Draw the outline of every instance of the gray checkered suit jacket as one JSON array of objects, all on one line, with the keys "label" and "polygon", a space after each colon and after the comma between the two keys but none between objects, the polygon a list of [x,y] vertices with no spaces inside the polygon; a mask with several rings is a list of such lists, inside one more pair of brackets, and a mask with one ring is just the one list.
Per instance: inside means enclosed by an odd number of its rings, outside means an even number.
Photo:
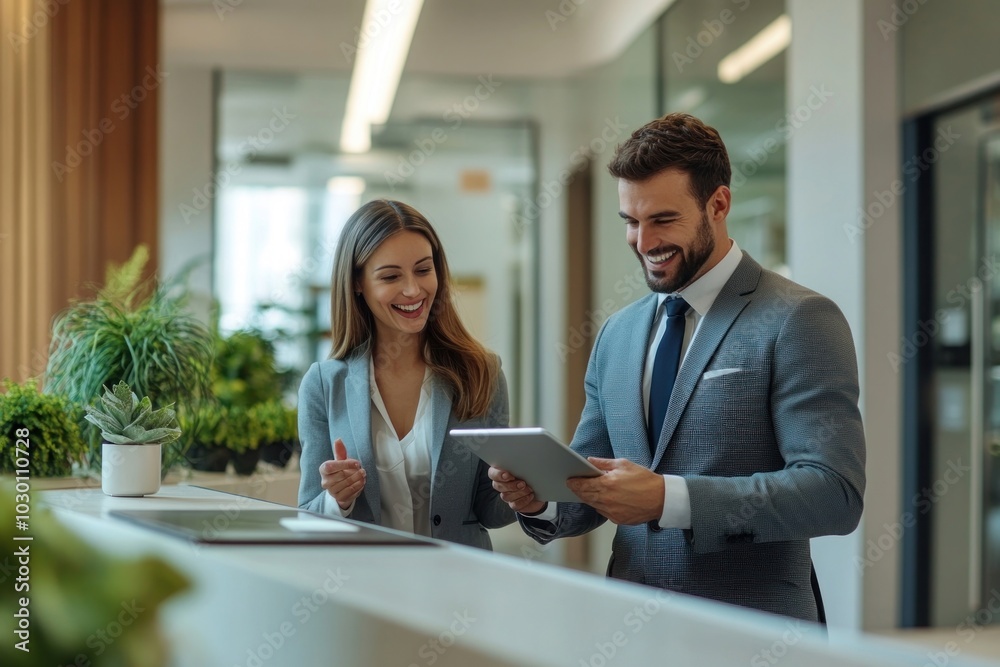
[{"label": "gray checkered suit jacket", "polygon": [[[322,513],[325,495],[318,470],[321,463],[334,458],[332,444],[338,437],[343,440],[349,457],[358,459],[368,475],[364,491],[357,499],[350,519],[381,525],[380,489],[371,436],[371,402],[368,354],[357,354],[344,360],[328,360],[313,364],[304,376],[299,389],[298,424],[302,446],[300,487],[298,497],[299,507]],[[509,421],[507,386],[501,370],[498,386],[488,413],[481,418],[459,423],[452,414],[452,395],[445,383],[435,375],[431,380],[431,417],[435,436],[432,445],[431,484],[429,489],[416,490],[414,502],[430,501],[431,537],[492,550],[487,528],[498,528],[514,522],[514,514],[493,488],[487,474],[488,466],[447,434],[453,428],[506,427]]]},{"label": "gray checkered suit jacket", "polygon": [[[660,473],[685,476],[691,500],[691,530],[661,529],[656,523],[618,527],[608,571],[612,577],[809,620],[817,620],[817,610],[810,584],[811,561],[808,538],[822,535],[851,533],[861,519],[865,477],[865,444],[858,404],[857,360],[848,324],[834,302],[763,268],[746,254],[706,315],[679,371],[655,455],[648,448],[641,384],[648,337],[658,300],[651,294],[610,317],[598,334],[586,374],[586,404],[571,446],[582,455],[628,459]],[[519,517],[523,528],[539,542],[586,533],[606,520],[586,504],[561,503],[555,524]]]}]

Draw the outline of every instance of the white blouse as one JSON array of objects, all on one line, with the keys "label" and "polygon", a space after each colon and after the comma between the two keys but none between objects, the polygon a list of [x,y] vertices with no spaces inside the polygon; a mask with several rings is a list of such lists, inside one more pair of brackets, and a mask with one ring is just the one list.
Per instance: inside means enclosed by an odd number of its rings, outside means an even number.
[{"label": "white blouse", "polygon": [[432,427],[430,415],[430,368],[425,372],[412,429],[402,439],[398,438],[376,383],[373,363],[370,367],[371,398],[374,408],[371,412],[371,431],[376,461],[380,491],[382,525],[430,537],[430,508]]},{"label": "white blouse", "polygon": [[[392,528],[430,537],[431,442],[433,438],[430,407],[430,369],[426,368],[413,425],[410,432],[399,438],[393,426],[375,380],[374,364],[370,360],[371,440],[374,449],[379,486],[382,525]],[[355,504],[342,511],[337,502],[327,493],[326,509],[329,513],[349,517]]]}]

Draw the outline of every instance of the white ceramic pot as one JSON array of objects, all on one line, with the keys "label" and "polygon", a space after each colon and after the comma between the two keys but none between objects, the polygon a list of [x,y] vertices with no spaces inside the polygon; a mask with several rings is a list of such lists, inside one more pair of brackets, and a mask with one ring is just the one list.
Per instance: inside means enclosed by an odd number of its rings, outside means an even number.
[{"label": "white ceramic pot", "polygon": [[161,478],[161,445],[137,445],[133,444],[123,445],[103,443],[102,450],[102,489],[105,494],[113,496],[142,496],[155,493],[159,490]]}]

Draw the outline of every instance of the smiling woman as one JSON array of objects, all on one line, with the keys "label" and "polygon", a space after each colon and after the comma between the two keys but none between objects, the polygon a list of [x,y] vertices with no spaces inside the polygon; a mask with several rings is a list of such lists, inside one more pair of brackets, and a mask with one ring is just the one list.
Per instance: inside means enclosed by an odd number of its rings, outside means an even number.
[{"label": "smiling woman", "polygon": [[515,517],[493,488],[485,465],[446,435],[454,427],[508,426],[508,396],[498,357],[481,345],[467,330],[454,307],[447,259],[436,232],[424,216],[411,207],[398,201],[374,200],[361,207],[345,224],[337,245],[332,276],[331,316],[332,359],[311,366],[299,390],[299,431],[302,448],[299,507],[483,548],[492,548],[487,529],[508,525]]},{"label": "smiling woman", "polygon": [[433,305],[438,286],[438,282],[433,262],[431,244],[424,235],[412,231],[402,231],[387,238],[366,263],[354,286],[356,295],[363,297],[368,308],[372,313],[376,330],[382,338],[411,334],[419,334],[427,324],[428,312]]}]

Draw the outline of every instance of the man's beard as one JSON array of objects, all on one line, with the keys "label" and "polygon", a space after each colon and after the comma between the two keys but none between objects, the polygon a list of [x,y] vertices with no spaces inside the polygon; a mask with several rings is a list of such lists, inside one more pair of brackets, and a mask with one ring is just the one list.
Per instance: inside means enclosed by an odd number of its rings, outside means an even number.
[{"label": "man's beard", "polygon": [[644,269],[644,275],[648,286],[652,291],[660,293],[673,293],[688,285],[702,268],[715,249],[715,243],[707,216],[703,211],[697,234],[691,247],[686,250],[674,245],[679,255],[678,268],[674,278],[670,279],[664,277],[659,279],[651,275],[646,266],[645,260],[638,250],[634,249]]}]

